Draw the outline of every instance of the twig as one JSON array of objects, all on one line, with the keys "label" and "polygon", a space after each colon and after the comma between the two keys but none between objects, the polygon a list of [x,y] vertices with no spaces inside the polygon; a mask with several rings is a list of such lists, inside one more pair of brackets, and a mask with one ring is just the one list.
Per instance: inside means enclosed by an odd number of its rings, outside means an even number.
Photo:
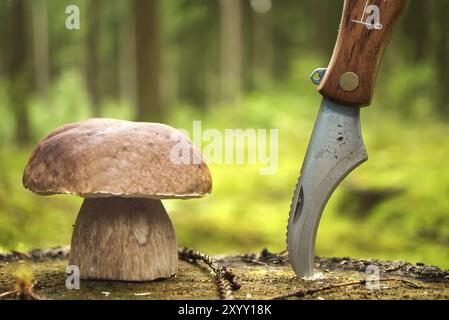
[{"label": "twig", "polygon": [[[302,298],[320,292],[348,286],[361,285],[366,285],[367,281],[365,280],[358,280],[360,281],[346,282],[347,283],[333,284],[329,285],[319,288],[303,290],[272,298],[272,300],[280,300],[293,297]],[[416,288],[422,288],[422,286],[411,281],[405,279],[389,278],[384,279],[379,279],[380,282],[395,281],[406,283]]]},{"label": "twig", "polygon": [[153,294],[150,292],[145,292],[143,293],[134,293],[134,296],[148,296]]},{"label": "twig", "polygon": [[4,299],[10,296],[15,295],[17,299],[22,300],[42,300],[41,297],[36,294],[30,289],[26,291],[17,290],[5,292],[0,294],[0,300]]},{"label": "twig", "polygon": [[240,289],[241,285],[237,282],[233,273],[223,266],[219,266],[215,259],[212,258],[206,254],[192,249],[185,248],[179,251],[179,258],[190,263],[198,261],[202,261],[212,269],[216,276],[216,281],[219,293],[220,299],[227,300],[234,300],[233,291]]},{"label": "twig", "polygon": [[18,296],[19,300],[41,300],[43,299],[32,291],[31,290],[28,292],[23,292],[25,293],[19,292]]},{"label": "twig", "polygon": [[3,299],[15,294],[18,294],[18,291],[16,290],[12,291],[8,291],[0,294],[0,299]]},{"label": "twig", "polygon": [[58,247],[47,249],[34,249],[26,253],[17,251],[13,251],[5,254],[0,254],[0,262],[11,262],[15,261],[24,260],[41,261],[47,259],[63,259],[68,258],[69,248],[68,246],[64,247]]},{"label": "twig", "polygon": [[260,261],[256,259],[248,257],[242,257],[242,260],[247,263],[250,263],[260,265],[266,266],[269,265],[265,262]]}]

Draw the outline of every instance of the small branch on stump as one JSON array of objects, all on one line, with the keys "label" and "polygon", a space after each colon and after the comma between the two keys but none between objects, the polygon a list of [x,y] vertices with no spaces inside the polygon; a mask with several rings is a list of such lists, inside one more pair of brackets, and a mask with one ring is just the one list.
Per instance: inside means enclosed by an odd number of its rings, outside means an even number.
[{"label": "small branch on stump", "polygon": [[206,254],[192,249],[185,248],[179,251],[179,259],[192,263],[198,261],[202,261],[212,269],[216,276],[216,281],[219,293],[220,299],[225,300],[234,300],[233,291],[240,289],[241,285],[237,282],[233,273],[223,266],[219,266],[217,262],[212,258]]},{"label": "small branch on stump", "polygon": [[18,300],[42,300],[40,297],[33,292],[31,291],[26,293],[18,291],[19,290],[13,290],[15,291],[10,291],[0,294],[0,300],[5,299],[11,296],[15,295]]},{"label": "small branch on stump", "polygon": [[7,298],[8,297],[13,295],[17,295],[18,293],[18,291],[16,290],[12,291],[8,291],[0,294],[0,300],[3,299]]},{"label": "small branch on stump", "polygon": [[8,291],[0,294],[0,300],[5,299],[11,296],[15,296],[17,300],[43,300],[32,290],[34,289],[34,285],[33,284],[29,285],[24,281],[20,279],[17,280],[16,288],[19,288],[17,289],[12,291]]},{"label": "small branch on stump", "polygon": [[[280,300],[294,297],[299,298],[303,298],[307,296],[312,295],[319,292],[327,291],[343,287],[358,285],[366,285],[368,280],[358,280],[360,281],[346,282],[347,283],[333,284],[329,285],[319,288],[303,290],[298,291],[284,295],[278,296],[271,299],[274,300]],[[377,281],[384,282],[393,281],[402,282],[410,285],[418,289],[422,288],[422,286],[411,281],[404,279],[389,278],[385,279],[380,279]]]}]

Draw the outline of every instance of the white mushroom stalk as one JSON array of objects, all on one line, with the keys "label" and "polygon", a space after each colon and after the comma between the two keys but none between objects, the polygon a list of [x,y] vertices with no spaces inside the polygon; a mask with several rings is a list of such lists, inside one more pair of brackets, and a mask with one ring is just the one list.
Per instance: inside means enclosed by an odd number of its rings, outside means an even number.
[{"label": "white mushroom stalk", "polygon": [[160,200],[132,198],[114,198],[97,198],[85,199],[78,215],[72,237],[69,264],[78,266],[83,277],[89,279],[102,279],[136,281],[149,280],[169,277],[175,275],[177,271],[178,258],[176,236],[171,222]]}]

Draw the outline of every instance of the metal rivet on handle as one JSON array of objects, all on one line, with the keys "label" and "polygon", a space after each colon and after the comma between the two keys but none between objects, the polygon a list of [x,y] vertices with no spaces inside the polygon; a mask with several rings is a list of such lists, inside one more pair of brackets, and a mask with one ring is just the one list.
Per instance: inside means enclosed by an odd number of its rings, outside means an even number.
[{"label": "metal rivet on handle", "polygon": [[360,80],[358,75],[356,73],[352,72],[346,72],[340,77],[339,84],[342,90],[349,92],[356,90],[358,88]]}]

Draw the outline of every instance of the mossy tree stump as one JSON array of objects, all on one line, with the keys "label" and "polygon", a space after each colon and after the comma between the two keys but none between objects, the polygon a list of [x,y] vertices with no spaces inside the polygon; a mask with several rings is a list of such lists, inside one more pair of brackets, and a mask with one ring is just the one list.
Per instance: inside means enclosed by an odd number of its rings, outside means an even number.
[{"label": "mossy tree stump", "polygon": [[[274,255],[265,250],[260,254],[249,254],[237,256],[221,256],[215,257],[218,264],[232,270],[241,287],[232,293],[235,299],[271,299],[277,297],[283,297],[294,292],[300,292],[299,296],[287,297],[292,299],[449,299],[449,272],[435,267],[419,264],[415,265],[403,262],[389,262],[374,260],[357,260],[346,258],[316,258],[316,269],[323,274],[324,279],[309,281],[298,279],[292,271],[285,255]],[[65,285],[67,275],[65,270],[68,263],[66,250],[59,249],[46,251],[38,250],[25,254],[16,253],[8,255],[0,255],[0,293],[13,290],[17,280],[15,274],[18,269],[27,268],[34,274],[34,293],[42,299],[219,299],[216,278],[209,268],[201,262],[196,263],[180,261],[178,275],[168,279],[149,282],[126,282],[81,280],[80,290],[68,290]],[[380,274],[379,288],[371,290],[362,282],[367,278],[366,270],[367,266],[377,266]]]}]

